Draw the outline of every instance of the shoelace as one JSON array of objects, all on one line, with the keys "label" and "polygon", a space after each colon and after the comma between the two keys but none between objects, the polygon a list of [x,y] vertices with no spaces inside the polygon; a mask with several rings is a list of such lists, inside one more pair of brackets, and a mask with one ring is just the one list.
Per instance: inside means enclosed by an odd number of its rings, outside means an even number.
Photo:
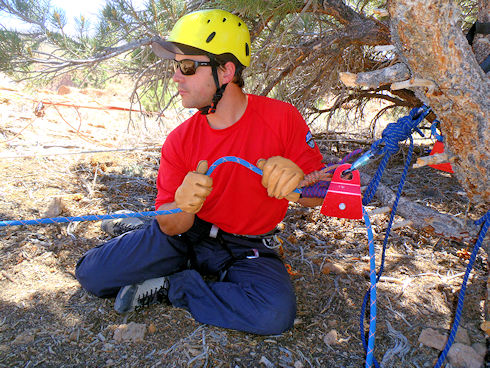
[{"label": "shoelace", "polygon": [[160,287],[160,288],[148,291],[137,299],[138,303],[138,307],[147,307],[152,304],[159,303],[166,301],[168,297],[168,293],[165,285],[164,285]]}]

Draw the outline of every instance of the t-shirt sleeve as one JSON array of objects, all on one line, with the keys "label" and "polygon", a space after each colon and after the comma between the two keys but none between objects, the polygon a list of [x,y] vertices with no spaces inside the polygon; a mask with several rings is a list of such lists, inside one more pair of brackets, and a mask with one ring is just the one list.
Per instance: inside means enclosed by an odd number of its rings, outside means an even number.
[{"label": "t-shirt sleeve", "polygon": [[324,166],[322,162],[323,157],[319,150],[318,146],[314,140],[309,128],[305,121],[297,109],[292,104],[288,114],[286,127],[285,131],[287,135],[285,138],[286,145],[287,157],[296,163],[302,169],[305,174],[309,174],[313,171],[322,169]]},{"label": "t-shirt sleeve", "polygon": [[178,147],[182,147],[182,145],[177,144],[178,136],[172,132],[167,138],[162,147],[160,165],[157,178],[157,194],[155,202],[155,208],[157,209],[163,204],[173,202],[176,189],[180,186],[185,176],[189,170],[185,167],[183,159],[183,152],[179,152]]}]

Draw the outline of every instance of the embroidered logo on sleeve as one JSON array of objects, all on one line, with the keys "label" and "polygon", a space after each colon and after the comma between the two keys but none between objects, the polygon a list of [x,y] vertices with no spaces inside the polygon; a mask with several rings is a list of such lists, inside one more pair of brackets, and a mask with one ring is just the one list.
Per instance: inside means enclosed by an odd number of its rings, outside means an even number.
[{"label": "embroidered logo on sleeve", "polygon": [[306,142],[310,148],[314,148],[315,146],[315,142],[312,135],[310,131],[308,131],[308,133],[306,135]]}]

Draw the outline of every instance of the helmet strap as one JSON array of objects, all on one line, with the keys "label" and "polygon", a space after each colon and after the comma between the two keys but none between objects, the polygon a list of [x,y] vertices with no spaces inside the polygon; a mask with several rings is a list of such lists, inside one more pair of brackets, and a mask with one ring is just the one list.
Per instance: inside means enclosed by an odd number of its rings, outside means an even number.
[{"label": "helmet strap", "polygon": [[212,99],[211,105],[205,106],[198,109],[202,115],[206,115],[211,114],[216,112],[216,107],[219,101],[220,101],[227,86],[227,82],[221,86],[219,85],[219,81],[217,69],[219,65],[218,64],[212,55],[208,55],[211,61],[212,74],[215,82],[216,87],[216,91]]}]

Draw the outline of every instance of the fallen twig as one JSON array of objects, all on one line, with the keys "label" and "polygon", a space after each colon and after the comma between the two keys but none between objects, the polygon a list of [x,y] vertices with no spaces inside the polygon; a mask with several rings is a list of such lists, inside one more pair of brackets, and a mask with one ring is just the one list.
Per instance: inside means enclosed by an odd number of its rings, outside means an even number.
[{"label": "fallen twig", "polygon": [[[425,231],[427,233],[449,239],[460,241],[472,241],[476,239],[478,232],[478,227],[471,221],[465,221],[454,216],[443,214],[429,207],[421,205],[405,198],[402,196],[399,201],[397,211],[398,215],[412,221],[411,226],[416,229]],[[376,196],[385,207],[394,203],[395,195],[392,190],[385,185],[380,183],[376,192]],[[361,184],[366,185],[371,180],[370,176],[361,172]],[[488,244],[486,250],[488,251]]]}]

